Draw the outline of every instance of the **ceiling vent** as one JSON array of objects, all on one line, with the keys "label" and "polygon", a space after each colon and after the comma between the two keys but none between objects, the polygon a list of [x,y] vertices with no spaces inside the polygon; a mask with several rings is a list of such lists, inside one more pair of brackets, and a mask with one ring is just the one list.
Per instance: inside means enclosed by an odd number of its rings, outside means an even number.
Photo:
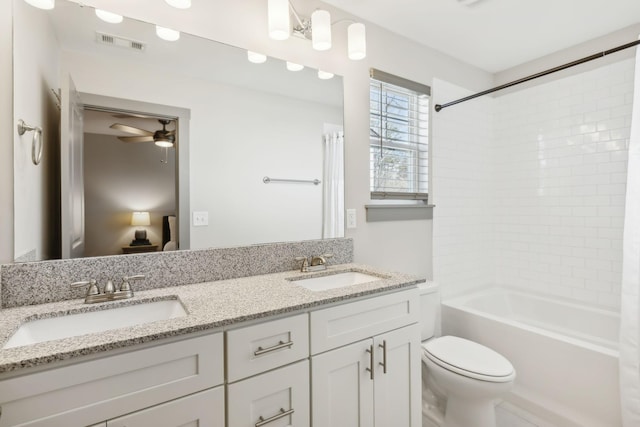
[{"label": "ceiling vent", "polygon": [[141,42],[103,33],[96,32],[96,41],[101,44],[116,46],[129,49],[140,52],[144,51],[146,45]]}]

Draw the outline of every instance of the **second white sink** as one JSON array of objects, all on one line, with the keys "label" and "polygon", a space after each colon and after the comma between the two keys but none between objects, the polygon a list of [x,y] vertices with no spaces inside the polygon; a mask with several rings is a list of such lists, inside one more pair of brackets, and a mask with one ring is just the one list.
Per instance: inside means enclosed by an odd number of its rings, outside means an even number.
[{"label": "second white sink", "polygon": [[98,311],[85,312],[35,320],[24,323],[4,345],[3,349],[11,348],[64,338],[105,331],[119,328],[128,327],[160,320],[164,320],[183,316],[187,314],[179,300],[164,300],[133,305],[106,309]]},{"label": "second white sink", "polygon": [[381,280],[382,278],[380,277],[358,272],[349,271],[347,272],[343,272],[308,278],[301,278],[290,281],[295,284],[301,286],[312,291],[321,291],[370,282]]}]

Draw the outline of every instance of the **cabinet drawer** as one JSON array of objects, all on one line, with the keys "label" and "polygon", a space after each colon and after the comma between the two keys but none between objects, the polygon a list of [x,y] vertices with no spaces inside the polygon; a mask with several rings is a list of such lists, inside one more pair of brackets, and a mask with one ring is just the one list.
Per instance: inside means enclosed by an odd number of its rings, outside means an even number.
[{"label": "cabinet drawer", "polygon": [[0,404],[2,408],[0,427],[19,425],[33,427],[62,427],[88,425],[209,388],[223,383],[223,343],[222,332],[103,358],[0,381]]},{"label": "cabinet drawer", "polygon": [[309,396],[309,364],[307,360],[228,385],[228,400],[227,425],[235,427],[280,427],[287,426],[304,427],[310,425]]},{"label": "cabinet drawer", "polygon": [[108,421],[105,427],[192,427],[224,427],[225,423],[224,408],[224,386],[219,387],[159,405],[118,418]]},{"label": "cabinet drawer", "polygon": [[316,354],[414,323],[418,322],[420,314],[419,309],[419,296],[417,288],[394,293],[311,312],[310,317],[311,343],[311,354]]},{"label": "cabinet drawer", "polygon": [[308,346],[309,334],[307,313],[254,325],[227,332],[227,368],[228,382],[232,382],[308,357]]}]

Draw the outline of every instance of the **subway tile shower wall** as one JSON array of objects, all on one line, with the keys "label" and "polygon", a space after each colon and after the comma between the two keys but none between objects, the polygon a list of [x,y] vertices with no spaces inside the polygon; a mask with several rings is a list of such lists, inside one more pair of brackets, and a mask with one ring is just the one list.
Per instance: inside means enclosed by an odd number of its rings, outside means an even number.
[{"label": "subway tile shower wall", "polygon": [[526,89],[496,98],[494,104],[492,157],[495,177],[493,192],[495,203],[494,227],[496,258],[496,283],[518,286],[614,308],[619,307],[622,257],[622,243],[627,163],[633,92],[634,60],[628,59],[576,75]]}]

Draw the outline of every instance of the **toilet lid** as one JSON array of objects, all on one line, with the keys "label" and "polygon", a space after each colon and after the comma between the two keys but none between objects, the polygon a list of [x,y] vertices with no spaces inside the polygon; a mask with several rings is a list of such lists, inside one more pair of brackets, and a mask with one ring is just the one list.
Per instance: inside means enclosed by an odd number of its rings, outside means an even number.
[{"label": "toilet lid", "polygon": [[480,344],[462,338],[451,336],[445,336],[428,341],[423,344],[424,354],[433,362],[446,369],[468,377],[487,381],[500,382],[510,381],[515,375],[514,368],[506,358],[493,350]]}]

